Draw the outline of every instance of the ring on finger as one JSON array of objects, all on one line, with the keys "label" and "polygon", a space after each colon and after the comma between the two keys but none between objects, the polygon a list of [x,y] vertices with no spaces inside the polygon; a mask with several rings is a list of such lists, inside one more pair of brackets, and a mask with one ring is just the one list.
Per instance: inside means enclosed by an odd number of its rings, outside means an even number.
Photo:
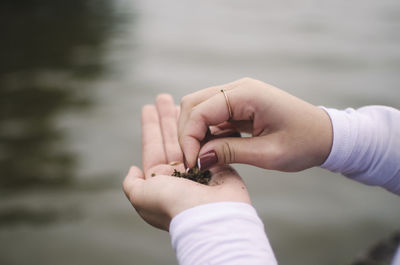
[{"label": "ring on finger", "polygon": [[232,110],[229,99],[225,90],[226,89],[223,89],[219,90],[224,94],[225,100],[228,108],[229,120],[231,120],[233,116],[232,111]]}]

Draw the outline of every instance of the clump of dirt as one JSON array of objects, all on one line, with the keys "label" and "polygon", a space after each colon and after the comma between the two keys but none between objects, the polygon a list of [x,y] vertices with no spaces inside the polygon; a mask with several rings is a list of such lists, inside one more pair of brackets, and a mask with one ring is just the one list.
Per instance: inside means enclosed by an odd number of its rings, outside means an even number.
[{"label": "clump of dirt", "polygon": [[211,179],[211,172],[208,170],[201,171],[197,166],[188,171],[187,173],[182,173],[178,171],[175,169],[171,176],[172,176],[189,179],[190,180],[203,184],[208,185]]}]

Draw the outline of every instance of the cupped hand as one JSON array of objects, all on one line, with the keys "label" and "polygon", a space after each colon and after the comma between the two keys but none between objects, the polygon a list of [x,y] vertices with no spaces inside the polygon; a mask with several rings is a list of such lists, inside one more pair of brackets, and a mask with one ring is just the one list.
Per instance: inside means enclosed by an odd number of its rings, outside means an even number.
[{"label": "cupped hand", "polygon": [[183,155],[178,142],[177,127],[177,120],[179,109],[174,105],[172,97],[166,94],[157,96],[156,105],[147,105],[143,107],[142,114],[142,157],[144,173],[137,167],[132,166],[123,183],[123,189],[126,195],[140,216],[151,225],[164,230],[168,230],[171,219],[184,210],[203,204],[215,202],[228,201],[251,203],[246,187],[239,175],[229,166],[219,165],[210,169],[212,176],[209,186],[170,175],[175,169],[183,172],[185,169],[183,165]]},{"label": "cupped hand", "polygon": [[[291,95],[275,87],[254,79],[246,78],[225,85],[212,87],[185,96],[181,102],[181,112],[178,125],[179,142],[184,154],[186,166],[192,168],[197,162],[203,169],[216,164],[244,163],[264,168],[285,171],[298,171],[322,164],[329,154],[332,143],[332,129],[329,117],[324,110]],[[250,133],[251,137],[235,138],[220,138],[211,140],[204,144],[204,139],[208,131],[214,134],[225,133],[232,130]],[[224,89],[229,101],[227,101],[220,89]],[[231,106],[232,117],[230,117],[227,103]]]}]

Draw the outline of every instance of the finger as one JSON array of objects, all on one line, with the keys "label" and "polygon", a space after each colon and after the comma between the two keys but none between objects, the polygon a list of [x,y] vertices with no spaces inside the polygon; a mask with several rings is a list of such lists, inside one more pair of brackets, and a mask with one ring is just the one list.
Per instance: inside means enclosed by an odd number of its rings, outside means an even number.
[{"label": "finger", "polygon": [[[186,159],[187,166],[192,168],[195,164],[200,149],[200,143],[204,138],[209,126],[221,124],[229,119],[229,113],[227,105],[227,102],[223,93],[219,92],[219,93],[202,102],[193,108],[180,136],[180,141],[181,147]],[[252,122],[257,122],[257,119],[255,110],[256,102],[248,103],[247,93],[243,94],[242,90],[236,89],[226,91],[232,110],[233,115],[232,120],[255,120]]]},{"label": "finger", "polygon": [[144,176],[142,171],[138,168],[134,166],[132,166],[129,171],[123,182],[123,190],[126,195],[133,205],[134,207],[137,202],[140,199],[138,190],[140,190],[140,185],[141,187],[143,180],[144,182]]},{"label": "finger", "polygon": [[156,105],[160,121],[160,125],[163,139],[163,143],[167,161],[169,163],[176,161],[182,161],[182,152],[179,145],[178,138],[177,126],[176,111],[176,107],[174,104],[172,96],[167,94],[159,94],[156,99]]},{"label": "finger", "polygon": [[253,121],[249,120],[242,120],[238,121],[230,121],[231,125],[232,126],[238,131],[240,132],[252,134],[253,132]]},{"label": "finger", "polygon": [[207,134],[206,136],[201,143],[201,146],[214,139],[230,137],[241,137],[241,134],[237,131],[233,129],[225,129],[227,130],[222,130],[217,132],[217,134]]},{"label": "finger", "polygon": [[206,143],[201,149],[198,161],[199,165],[202,170],[209,168],[217,164],[224,164],[241,163],[254,165],[260,167],[273,169],[276,168],[279,163],[279,159],[281,157],[281,148],[275,144],[278,140],[276,135],[267,135],[262,137],[242,138],[219,138]]},{"label": "finger", "polygon": [[253,125],[252,121],[247,121],[241,120],[243,121],[226,121],[220,124],[214,126],[210,126],[210,130],[213,135],[219,135],[228,131],[236,131],[240,132],[249,133],[251,134],[253,130]]},{"label": "finger", "polygon": [[176,108],[176,117],[177,125],[178,127],[178,123],[180,114],[180,106],[175,106]]},{"label": "finger", "polygon": [[145,105],[142,110],[142,152],[143,168],[146,173],[151,167],[160,164],[166,164],[166,159],[159,119],[156,107],[153,105]]},{"label": "finger", "polygon": [[221,132],[223,132],[229,130],[235,130],[235,128],[230,121],[226,121],[222,123],[221,124],[209,126],[210,131],[212,135],[217,135]]},{"label": "finger", "polygon": [[236,81],[222,85],[214,86],[201,90],[197,91],[182,98],[180,109],[181,114],[180,114],[178,122],[178,129],[179,135],[182,131],[184,125],[189,117],[192,108],[200,103],[217,94],[223,89],[228,90],[232,89],[242,83],[244,79],[241,79]]}]

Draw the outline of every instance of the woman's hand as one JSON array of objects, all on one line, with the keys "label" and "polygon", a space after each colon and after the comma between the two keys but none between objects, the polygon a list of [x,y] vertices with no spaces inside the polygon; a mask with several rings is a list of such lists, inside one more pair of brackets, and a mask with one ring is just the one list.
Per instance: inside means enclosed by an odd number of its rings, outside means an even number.
[{"label": "woman's hand", "polygon": [[[203,169],[216,164],[245,163],[268,169],[272,169],[284,171],[298,171],[322,164],[329,154],[332,143],[332,129],[330,120],[325,111],[266,83],[248,78],[245,78],[228,84],[205,89],[183,97],[181,104],[181,112],[178,125],[179,142],[184,154],[186,167],[192,168],[197,162]],[[252,137],[238,138],[218,138],[204,143],[205,134],[210,130],[213,135],[235,130],[250,133]],[[227,104],[231,104],[232,117],[230,118]],[[229,102],[226,99],[220,89],[225,89]]]},{"label": "woman's hand", "polygon": [[123,183],[123,190],[138,213],[147,223],[164,230],[168,230],[171,219],[184,210],[203,204],[215,202],[228,201],[251,203],[246,187],[239,175],[229,166],[217,166],[210,169],[212,176],[209,186],[197,183],[189,180],[171,176],[174,169],[184,172],[182,153],[178,142],[177,129],[177,118],[179,110],[174,104],[171,96],[165,94],[157,96],[156,105],[147,105],[142,108],[142,145],[143,167],[145,174],[136,166],[131,168]]}]

